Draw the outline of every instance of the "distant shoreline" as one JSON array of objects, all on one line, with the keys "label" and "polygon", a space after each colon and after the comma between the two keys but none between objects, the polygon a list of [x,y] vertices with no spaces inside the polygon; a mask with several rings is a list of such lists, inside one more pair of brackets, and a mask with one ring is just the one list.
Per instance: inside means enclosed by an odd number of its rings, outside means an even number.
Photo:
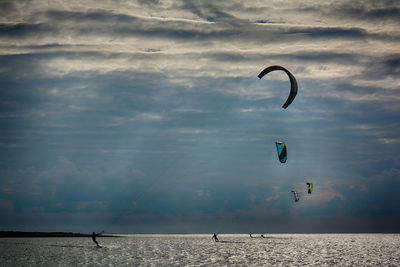
[{"label": "distant shoreline", "polygon": [[[17,237],[15,238],[22,237],[90,237],[93,235],[91,234],[74,233],[70,232],[32,232],[12,231],[0,231],[0,238],[13,237]],[[102,234],[98,234],[95,236],[102,237],[119,237],[115,235]]]},{"label": "distant shoreline", "polygon": [[[37,238],[46,237],[91,237],[92,235],[91,233],[85,234],[81,233],[63,232],[34,232],[12,231],[0,231],[0,238],[22,238],[27,237],[31,238],[39,237]],[[121,233],[117,234],[96,234],[97,237],[106,237],[123,238],[129,236],[136,235],[140,236],[145,235],[145,236],[158,235],[194,235],[212,235],[212,233]],[[337,235],[360,234],[382,234],[386,235],[388,234],[393,235],[391,234],[399,235],[400,232],[387,233],[381,232],[383,233],[375,233],[268,233],[264,234],[264,238],[272,238],[267,235],[302,235],[306,234],[311,235],[318,235],[324,234],[329,235],[333,234]],[[236,234],[238,233],[223,233],[222,235],[242,235],[249,236],[245,233]],[[261,238],[254,234],[253,238]]]}]

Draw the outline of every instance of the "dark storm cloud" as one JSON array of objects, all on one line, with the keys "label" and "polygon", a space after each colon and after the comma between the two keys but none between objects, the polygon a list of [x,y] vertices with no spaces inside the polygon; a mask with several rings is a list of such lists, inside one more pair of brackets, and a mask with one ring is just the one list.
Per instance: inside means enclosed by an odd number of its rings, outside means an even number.
[{"label": "dark storm cloud", "polygon": [[343,5],[332,10],[332,15],[354,19],[364,20],[385,21],[389,20],[395,22],[400,22],[400,8],[395,6],[391,7],[368,7],[360,5],[358,7]]},{"label": "dark storm cloud", "polygon": [[393,22],[399,22],[400,9],[395,1],[350,1],[352,2],[344,1],[339,1],[330,5],[328,9],[319,3],[305,7],[301,7],[295,11],[297,12],[313,14],[313,15],[318,14],[334,18],[338,18],[347,19],[358,21]]},{"label": "dark storm cloud", "polygon": [[398,191],[400,190],[399,181],[400,177],[398,169],[390,169],[373,176],[373,178],[366,188],[362,188],[360,185],[353,188],[346,186],[336,186],[336,189],[346,197],[345,201],[341,203],[339,213],[343,213],[347,215],[356,215],[387,216],[399,216],[397,211],[400,208]]},{"label": "dark storm cloud", "polygon": [[317,28],[309,28],[299,29],[295,28],[286,32],[286,33],[291,34],[303,34],[308,36],[312,38],[347,38],[358,39],[362,38],[363,39],[367,37],[368,35],[367,31],[363,29],[359,28],[351,28],[349,29],[337,27],[325,27]]},{"label": "dark storm cloud", "polygon": [[90,22],[113,23],[135,23],[138,19],[137,17],[123,14],[116,14],[112,12],[101,10],[93,10],[86,12],[75,12],[56,10],[51,10],[44,13],[47,17],[54,21],[74,21],[82,23],[83,22]]},{"label": "dark storm cloud", "polygon": [[160,0],[138,0],[138,4],[139,3],[143,5],[156,5],[160,4]]},{"label": "dark storm cloud", "polygon": [[203,58],[209,58],[218,61],[223,61],[230,62],[228,61],[239,62],[252,62],[261,60],[265,61],[266,60],[260,57],[264,56],[268,58],[268,59],[277,61],[280,60],[298,61],[300,64],[304,64],[306,66],[312,63],[322,62],[325,63],[336,63],[346,65],[352,65],[356,62],[360,63],[364,61],[374,61],[374,58],[367,56],[359,54],[353,53],[340,53],[335,51],[329,52],[318,52],[300,51],[293,53],[280,53],[279,55],[271,53],[269,53],[267,49],[263,54],[259,53],[252,53],[247,52],[243,53],[223,52],[214,53],[210,52],[206,52],[201,54]]},{"label": "dark storm cloud", "polygon": [[390,54],[392,55],[387,55],[382,57],[376,58],[373,62],[372,60],[371,64],[366,65],[366,68],[364,77],[371,80],[376,79],[381,79],[385,77],[391,77],[395,78],[400,76],[400,54]]},{"label": "dark storm cloud", "polygon": [[200,2],[198,1],[185,1],[183,4],[182,8],[186,10],[188,10],[194,14],[205,20],[214,22],[223,22],[233,24],[238,24],[242,21],[241,20],[232,15],[213,4],[213,1]]},{"label": "dark storm cloud", "polygon": [[373,216],[382,217],[394,216],[399,218],[397,211],[400,208],[399,203],[399,197],[397,193],[399,189],[399,170],[395,169],[388,169],[390,170],[385,170],[373,176],[373,180],[366,185],[362,183],[358,185],[348,186],[350,185],[335,185],[334,189],[344,197],[336,197],[327,202],[322,205],[312,205],[305,207],[300,207],[298,210],[298,214],[302,216],[325,216],[333,213],[337,216],[372,216],[369,220],[374,221]]},{"label": "dark storm cloud", "polygon": [[[365,39],[365,38],[389,40],[397,40],[400,38],[382,34],[370,33],[363,29],[359,28],[324,27],[310,27],[306,28],[298,27],[274,26],[275,25],[257,27],[256,25],[246,22],[240,22],[240,25],[230,25],[225,23],[205,24],[200,26],[193,23],[173,21],[160,21],[104,11],[73,12],[54,10],[46,12],[47,22],[31,24],[25,23],[11,24],[13,25],[5,24],[0,25],[0,37],[17,38],[26,37],[51,35],[56,36],[62,35],[64,31],[68,31],[68,34],[72,34],[80,36],[93,35],[91,36],[101,35],[117,37],[137,36],[200,41],[230,39],[240,37],[246,39],[264,43],[281,42],[292,36],[298,40],[302,38],[345,39]],[[228,20],[229,17],[229,24],[232,21],[239,21],[222,12],[216,13],[217,8],[210,13]],[[197,10],[193,4],[187,3],[189,9],[193,10]],[[275,34],[281,36],[277,38],[271,38],[270,34]]]},{"label": "dark storm cloud", "polygon": [[355,27],[348,28],[340,27],[313,27],[305,28],[298,27],[294,28],[290,28],[284,32],[290,34],[301,34],[305,36],[313,39],[317,38],[318,39],[332,39],[339,38],[343,40],[362,40],[366,39],[387,40],[398,41],[400,40],[400,36],[396,36],[390,35],[385,34],[371,33],[364,29]]},{"label": "dark storm cloud", "polygon": [[[194,39],[198,40],[216,38],[224,38],[233,36],[239,32],[233,29],[222,29],[216,30],[209,27],[199,30],[192,27],[186,23],[178,22],[166,22],[158,23],[157,21],[153,22],[152,20],[123,15],[117,15],[107,12],[77,12],[51,11],[48,15],[52,22],[48,23],[30,24],[25,23],[13,24],[14,25],[4,24],[0,24],[0,37],[16,38],[36,36],[52,35],[57,36],[61,34],[63,30],[72,30],[72,33],[78,35],[102,35],[120,37],[134,36],[167,38],[174,39]],[[66,22],[84,23],[73,25],[69,24],[65,25]]]},{"label": "dark storm cloud", "polygon": [[26,23],[20,23],[16,24],[0,24],[0,37],[5,38],[29,38],[33,36],[44,34],[55,34],[56,32],[56,28],[47,24],[43,23],[32,24]]},{"label": "dark storm cloud", "polygon": [[9,1],[1,1],[0,4],[0,14],[5,15],[9,14],[15,11],[16,9],[15,4],[13,2]]}]

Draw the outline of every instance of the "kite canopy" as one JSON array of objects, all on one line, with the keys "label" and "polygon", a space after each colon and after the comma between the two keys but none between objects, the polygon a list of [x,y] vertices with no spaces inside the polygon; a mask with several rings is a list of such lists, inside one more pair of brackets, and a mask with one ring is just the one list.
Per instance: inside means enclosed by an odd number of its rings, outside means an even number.
[{"label": "kite canopy", "polygon": [[299,201],[299,197],[297,191],[292,190],[291,193],[292,191],[295,199],[295,202],[298,202]]},{"label": "kite canopy", "polygon": [[281,66],[273,65],[275,66],[270,66],[264,69],[258,76],[260,79],[264,76],[270,72],[278,70],[285,71],[288,76],[290,80],[291,86],[291,88],[289,96],[286,101],[282,107],[282,108],[286,109],[293,101],[296,96],[298,88],[297,82],[295,78],[288,70]]},{"label": "kite canopy", "polygon": [[286,143],[280,142],[276,142],[277,151],[279,159],[281,163],[285,163],[287,159],[287,148],[285,144]]},{"label": "kite canopy", "polygon": [[309,182],[305,183],[308,185],[308,194],[311,194],[313,191],[313,184]]}]

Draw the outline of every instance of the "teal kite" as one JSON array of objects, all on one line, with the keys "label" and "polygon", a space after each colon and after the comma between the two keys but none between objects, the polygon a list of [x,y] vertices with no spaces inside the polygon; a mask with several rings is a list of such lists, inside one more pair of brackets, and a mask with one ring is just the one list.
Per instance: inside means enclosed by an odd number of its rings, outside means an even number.
[{"label": "teal kite", "polygon": [[279,159],[281,163],[285,163],[287,160],[287,148],[284,142],[276,142],[277,151]]}]

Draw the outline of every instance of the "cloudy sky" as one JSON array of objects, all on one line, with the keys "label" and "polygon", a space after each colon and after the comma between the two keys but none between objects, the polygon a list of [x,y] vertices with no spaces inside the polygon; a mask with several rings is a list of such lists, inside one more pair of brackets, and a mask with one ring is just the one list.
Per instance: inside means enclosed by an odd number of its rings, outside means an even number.
[{"label": "cloudy sky", "polygon": [[[183,1],[142,0],[0,1],[0,230],[155,233],[333,232],[400,232],[400,2],[388,0],[344,1],[289,0]],[[259,81],[257,74],[268,65],[283,65],[294,74],[299,85],[298,96],[286,110],[281,108],[289,93],[289,80],[284,72],[272,72]],[[284,141],[288,147],[288,162],[281,165],[276,154],[275,141]],[[312,195],[306,194],[306,182],[314,182],[315,189]],[[290,190],[298,190],[301,201],[294,203]]]}]

